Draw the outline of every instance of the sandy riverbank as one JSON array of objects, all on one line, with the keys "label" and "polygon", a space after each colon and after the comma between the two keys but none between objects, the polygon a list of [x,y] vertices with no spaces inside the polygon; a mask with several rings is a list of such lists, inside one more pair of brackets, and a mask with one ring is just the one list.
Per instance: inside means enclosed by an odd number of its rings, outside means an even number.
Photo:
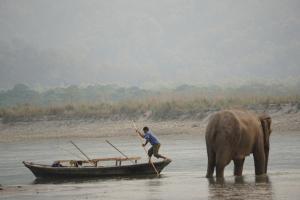
[{"label": "sandy riverbank", "polygon": [[[123,136],[129,136],[134,134],[132,122],[128,120],[116,121],[86,120],[63,120],[61,121],[47,121],[25,122],[21,122],[9,124],[0,124],[0,142],[6,142],[41,139],[56,138],[73,138],[100,137]],[[162,121],[140,120],[136,122],[138,127],[142,127],[146,125],[152,128],[158,135],[179,134],[204,134],[208,119],[208,117],[206,117],[201,120],[174,120]],[[300,131],[300,112],[285,113],[281,112],[270,113],[273,120],[272,128],[274,132],[289,131],[293,131],[297,132]]]}]

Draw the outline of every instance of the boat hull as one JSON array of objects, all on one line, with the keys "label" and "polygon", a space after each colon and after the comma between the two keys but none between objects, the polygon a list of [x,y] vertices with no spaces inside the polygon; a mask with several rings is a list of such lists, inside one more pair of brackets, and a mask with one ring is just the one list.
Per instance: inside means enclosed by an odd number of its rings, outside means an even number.
[{"label": "boat hull", "polygon": [[[116,166],[106,167],[52,167],[48,165],[34,164],[36,163],[22,161],[23,163],[37,178],[70,178],[93,177],[101,177],[124,176],[144,175],[151,174],[157,174],[153,167],[150,163],[145,163],[129,165]],[[159,173],[172,161],[167,159],[162,161],[153,163]]]}]

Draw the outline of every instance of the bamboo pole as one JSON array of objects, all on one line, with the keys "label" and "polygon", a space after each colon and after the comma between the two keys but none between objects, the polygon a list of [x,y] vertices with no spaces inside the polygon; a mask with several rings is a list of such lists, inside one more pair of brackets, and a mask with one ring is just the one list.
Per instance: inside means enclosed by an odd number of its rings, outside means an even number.
[{"label": "bamboo pole", "polygon": [[[120,150],[107,140],[104,140],[115,149],[127,159],[129,160],[129,158],[122,152]],[[135,164],[131,159],[130,161],[134,164]]]},{"label": "bamboo pole", "polygon": [[70,151],[59,146],[58,147],[58,148],[70,154],[71,155],[72,155],[81,160],[83,160],[85,159],[80,156]]},{"label": "bamboo pole", "polygon": [[70,141],[70,143],[74,145],[87,159],[88,161],[94,165],[96,164],[82,151],[73,141]]},{"label": "bamboo pole", "polygon": [[[143,147],[143,141],[139,134],[138,135],[138,136],[140,140],[144,150],[149,159],[149,161],[151,164],[157,175],[158,177],[159,175],[159,173],[156,168],[151,159],[151,156],[150,158],[145,147],[144,145]],[[133,120],[132,122],[136,131],[138,130],[136,125],[135,124]]]}]

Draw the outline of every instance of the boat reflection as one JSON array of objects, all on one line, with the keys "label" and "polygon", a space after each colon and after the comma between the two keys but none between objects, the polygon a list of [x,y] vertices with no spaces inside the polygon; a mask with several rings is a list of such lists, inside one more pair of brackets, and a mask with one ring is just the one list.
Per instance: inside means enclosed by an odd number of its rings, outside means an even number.
[{"label": "boat reflection", "polygon": [[31,183],[34,184],[59,184],[72,183],[76,184],[81,183],[89,183],[105,181],[112,180],[130,180],[149,179],[153,179],[162,178],[165,176],[161,174],[158,176],[155,174],[148,174],[146,175],[136,175],[124,176],[104,177],[97,177],[91,178],[93,177],[74,178],[63,179],[59,178],[37,178]]}]

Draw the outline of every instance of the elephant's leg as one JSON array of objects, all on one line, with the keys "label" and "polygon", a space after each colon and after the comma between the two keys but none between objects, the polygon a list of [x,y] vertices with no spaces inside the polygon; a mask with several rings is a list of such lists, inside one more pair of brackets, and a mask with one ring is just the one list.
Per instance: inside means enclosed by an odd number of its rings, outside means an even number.
[{"label": "elephant's leg", "polygon": [[215,165],[216,167],[216,156],[215,152],[214,152],[211,150],[207,149],[208,160],[207,171],[206,178],[209,178],[213,176]]},{"label": "elephant's leg", "polygon": [[231,160],[231,152],[229,151],[230,147],[229,149],[223,149],[217,152],[216,157],[216,177],[219,178],[223,178],[224,176],[224,170],[225,166],[229,164]]},{"label": "elephant's leg", "polygon": [[255,174],[257,175],[261,175],[265,173],[265,156],[263,144],[259,145],[258,146],[258,147],[254,149],[253,155],[254,159],[255,169]]},{"label": "elephant's leg", "polygon": [[243,166],[245,158],[241,158],[243,159],[235,159],[234,162],[234,175],[237,176],[242,176]]},{"label": "elephant's leg", "polygon": [[223,178],[224,176],[224,171],[225,165],[221,164],[217,164],[216,167],[216,177],[219,178]]}]

